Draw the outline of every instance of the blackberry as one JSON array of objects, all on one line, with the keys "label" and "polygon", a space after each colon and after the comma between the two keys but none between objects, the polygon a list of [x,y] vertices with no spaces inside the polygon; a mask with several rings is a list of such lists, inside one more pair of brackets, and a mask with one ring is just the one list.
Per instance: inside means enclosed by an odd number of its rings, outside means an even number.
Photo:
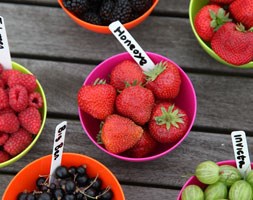
[{"label": "blackberry", "polygon": [[89,23],[91,23],[97,25],[102,25],[102,21],[101,17],[96,13],[94,12],[88,12],[84,13],[81,17],[81,19]]},{"label": "blackberry", "polygon": [[90,7],[90,3],[89,1],[91,0],[63,0],[63,4],[65,8],[66,8],[71,12],[77,15],[78,16],[79,16],[83,13],[87,11]]},{"label": "blackberry", "polygon": [[101,18],[104,22],[106,24],[110,24],[108,23],[112,22],[112,15],[115,5],[115,1],[113,0],[103,0],[101,5],[99,13],[100,13]]},{"label": "blackberry", "polygon": [[115,8],[112,14],[112,20],[114,21],[118,20],[123,24],[128,22],[132,20],[131,19],[132,9],[130,4],[128,0],[118,0],[115,5]]},{"label": "blackberry", "polygon": [[129,0],[133,10],[134,10],[141,14],[145,13],[152,5],[152,0]]}]

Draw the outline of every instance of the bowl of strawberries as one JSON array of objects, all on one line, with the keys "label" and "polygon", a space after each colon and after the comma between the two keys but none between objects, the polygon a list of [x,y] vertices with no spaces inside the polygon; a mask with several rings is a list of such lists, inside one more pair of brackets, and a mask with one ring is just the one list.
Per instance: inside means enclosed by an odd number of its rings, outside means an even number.
[{"label": "bowl of strawberries", "polygon": [[115,21],[119,20],[124,25],[126,29],[131,29],[135,27],[144,21],[151,13],[157,5],[159,0],[78,0],[58,0],[59,4],[66,14],[75,22],[82,27],[91,31],[98,33],[106,34],[110,34],[111,32],[108,27],[109,24]]},{"label": "bowl of strawberries", "polygon": [[218,61],[229,66],[240,68],[252,68],[253,66],[253,4],[252,0],[205,0],[201,1],[195,0],[190,0],[189,13],[190,23],[194,34],[202,48],[212,57]]},{"label": "bowl of strawberries", "polygon": [[15,62],[12,62],[12,69],[6,69],[0,64],[0,100],[1,98],[0,107],[0,168],[11,164],[22,157],[34,146],[41,134],[46,120],[47,110],[47,104],[45,95],[42,87],[36,77],[29,70]]},{"label": "bowl of strawberries", "polygon": [[78,91],[77,97],[79,116],[82,126],[89,138],[98,148],[112,156],[124,160],[138,162],[152,160],[162,156],[168,153],[177,147],[188,135],[195,120],[197,105],[195,90],[187,74],[175,63],[171,60],[163,56],[148,51],[147,54],[155,64],[153,70],[146,72],[133,60],[129,53],[126,52],[110,57],[98,65],[88,76]]}]

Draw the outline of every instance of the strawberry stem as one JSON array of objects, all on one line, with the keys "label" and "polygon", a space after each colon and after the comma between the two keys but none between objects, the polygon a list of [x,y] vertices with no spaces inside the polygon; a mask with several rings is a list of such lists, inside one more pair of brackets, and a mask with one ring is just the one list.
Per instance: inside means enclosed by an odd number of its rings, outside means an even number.
[{"label": "strawberry stem", "polygon": [[154,81],[166,68],[166,62],[161,61],[160,63],[156,64],[154,68],[146,72],[143,73],[147,76],[147,81]]},{"label": "strawberry stem", "polygon": [[229,18],[229,13],[226,14],[225,10],[222,8],[220,8],[217,13],[217,15],[213,10],[209,9],[210,16],[212,20],[211,19],[210,25],[213,29],[214,27],[214,31],[217,31],[221,26],[227,22],[231,21],[233,20]]},{"label": "strawberry stem", "polygon": [[94,82],[93,85],[106,84],[106,80],[104,79],[97,78]]}]

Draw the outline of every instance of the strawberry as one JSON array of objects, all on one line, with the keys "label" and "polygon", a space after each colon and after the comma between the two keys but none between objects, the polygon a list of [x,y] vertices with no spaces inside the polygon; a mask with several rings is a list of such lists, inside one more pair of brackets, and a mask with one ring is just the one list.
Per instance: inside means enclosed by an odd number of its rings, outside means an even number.
[{"label": "strawberry", "polygon": [[95,81],[94,85],[86,85],[82,86],[78,92],[77,98],[78,104],[81,110],[89,114],[95,118],[98,119],[103,120],[108,116],[112,114],[114,110],[114,104],[116,97],[116,91],[114,87],[108,84],[106,84],[104,80],[100,80],[99,82]]},{"label": "strawberry", "polygon": [[33,92],[37,87],[36,77],[33,75],[29,74],[17,73],[18,74],[14,74],[9,77],[8,81],[8,85],[10,88],[17,85],[21,85],[25,87],[26,88],[28,92]]},{"label": "strawberry", "polygon": [[114,68],[111,73],[110,80],[110,84],[119,90],[123,90],[125,87],[126,83],[133,85],[133,84],[138,85],[143,84],[145,81],[145,74],[144,76],[143,71],[141,68],[135,61],[129,60],[124,60],[114,67]]},{"label": "strawberry", "polygon": [[0,163],[2,163],[10,159],[11,157],[7,152],[3,151],[0,150]]},{"label": "strawberry", "polygon": [[178,141],[183,137],[187,130],[189,125],[189,120],[187,115],[184,111],[173,104],[168,102],[157,104],[152,113],[151,119],[149,123],[149,129],[150,133],[154,139],[161,143],[174,143]]},{"label": "strawberry", "polygon": [[214,4],[210,5],[206,5],[200,9],[196,16],[195,15],[194,24],[195,29],[198,34],[204,41],[208,42],[212,39],[214,32],[218,30],[223,24],[229,21],[231,21],[228,16],[229,16],[229,13],[226,14],[223,8],[217,5]]},{"label": "strawberry", "polygon": [[13,133],[17,131],[18,131],[18,130],[20,126],[19,120],[18,119],[14,113],[4,113],[6,114],[1,114],[0,117],[0,131],[2,132],[9,133]]},{"label": "strawberry", "polygon": [[145,130],[140,140],[134,146],[134,147],[128,150],[127,153],[128,156],[138,158],[145,157],[151,153],[154,152],[158,144],[157,143],[151,136],[147,130]]},{"label": "strawberry", "polygon": [[235,0],[234,2],[229,5],[229,10],[234,19],[238,22],[243,24],[247,29],[251,29],[249,28],[253,27],[253,1],[251,0]]},{"label": "strawberry", "polygon": [[122,115],[131,119],[136,123],[142,125],[149,121],[151,114],[152,109],[155,101],[153,93],[148,89],[141,86],[131,86],[126,88],[117,96],[116,101],[116,107],[118,112]]},{"label": "strawberry", "polygon": [[223,59],[229,63],[235,65],[240,65],[245,64],[249,62],[253,59],[253,33],[248,31],[245,31],[243,27],[235,24],[231,22],[229,22],[221,27],[214,35],[211,42],[211,46],[215,53],[216,53]]},{"label": "strawberry", "polygon": [[19,113],[18,116],[18,118],[20,122],[21,126],[29,132],[33,134],[38,134],[39,131],[41,126],[41,116],[38,110],[39,109],[37,109],[33,107],[29,107]]},{"label": "strawberry", "polygon": [[233,2],[235,0],[210,0],[210,3],[213,4],[229,4]]},{"label": "strawberry", "polygon": [[32,135],[25,130],[21,128],[17,132],[13,133],[7,141],[4,146],[4,150],[11,155],[14,156],[18,154],[26,148],[32,141],[33,140]]},{"label": "strawberry", "polygon": [[144,73],[147,75],[147,81],[146,88],[150,89],[152,91],[156,98],[161,99],[174,99],[178,94],[180,90],[181,80],[179,69],[178,70],[177,66],[172,63],[168,62],[161,62],[158,64],[156,64],[155,68],[152,70]]},{"label": "strawberry", "polygon": [[133,147],[140,139],[142,137],[143,131],[142,127],[141,127],[137,125],[131,120],[127,118],[115,114],[108,116],[105,120],[105,121],[101,130],[101,138],[102,142],[105,146],[106,149],[110,152],[115,154],[119,154]]}]

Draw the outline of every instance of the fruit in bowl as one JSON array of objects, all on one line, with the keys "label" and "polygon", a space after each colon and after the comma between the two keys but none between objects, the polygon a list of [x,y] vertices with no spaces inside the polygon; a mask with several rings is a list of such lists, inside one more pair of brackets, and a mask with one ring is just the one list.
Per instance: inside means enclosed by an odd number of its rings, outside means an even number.
[{"label": "fruit in bowl", "polygon": [[242,1],[240,0],[205,0],[200,2],[196,0],[191,0],[189,9],[190,21],[192,29],[199,43],[208,54],[220,62],[227,65],[235,67],[246,68],[253,67],[253,31],[253,20],[253,4],[251,0]]},{"label": "fruit in bowl", "polygon": [[3,200],[14,199],[87,199],[110,200],[123,200],[125,199],[123,191],[117,179],[108,168],[96,160],[90,157],[84,155],[72,153],[63,153],[61,165],[57,167],[53,175],[55,178],[49,185],[49,177],[51,160],[52,156],[51,155],[45,156],[34,161],[23,168],[10,182],[3,195]]},{"label": "fruit in bowl", "polygon": [[[215,199],[246,200],[251,200],[253,196],[252,183],[252,177],[253,171],[249,172],[244,179],[237,168],[234,160],[228,160],[216,163],[212,161],[205,161],[199,164],[196,168],[195,172],[195,176],[192,176],[185,184],[182,188],[178,197],[177,200],[191,200],[195,199],[199,200],[210,199]],[[251,162],[251,168],[253,165]]]},{"label": "fruit in bowl", "polygon": [[[196,114],[196,97],[194,89],[189,78],[179,66],[169,59],[158,54],[146,52],[156,65],[153,71],[145,72],[135,62],[128,53],[119,54],[106,60],[96,67],[89,75],[80,89],[77,96],[79,115],[82,126],[84,130],[95,145],[102,150],[110,155],[123,160],[139,162],[155,159],[166,154],[177,147],[187,136],[194,122]],[[98,81],[98,78],[103,80]]]},{"label": "fruit in bowl", "polygon": [[151,13],[157,4],[159,0],[79,0],[58,0],[59,4],[71,19],[81,26],[89,30],[99,33],[109,34],[111,33],[108,27],[109,24],[113,22],[119,20],[128,30],[136,26],[145,20]]},{"label": "fruit in bowl", "polygon": [[0,106],[0,167],[6,166],[18,160],[28,152],[36,142],[41,134],[45,123],[47,111],[47,107],[45,95],[42,87],[34,75],[28,70],[22,66],[12,61],[12,70],[6,70],[0,65],[0,97],[1,101]]}]

